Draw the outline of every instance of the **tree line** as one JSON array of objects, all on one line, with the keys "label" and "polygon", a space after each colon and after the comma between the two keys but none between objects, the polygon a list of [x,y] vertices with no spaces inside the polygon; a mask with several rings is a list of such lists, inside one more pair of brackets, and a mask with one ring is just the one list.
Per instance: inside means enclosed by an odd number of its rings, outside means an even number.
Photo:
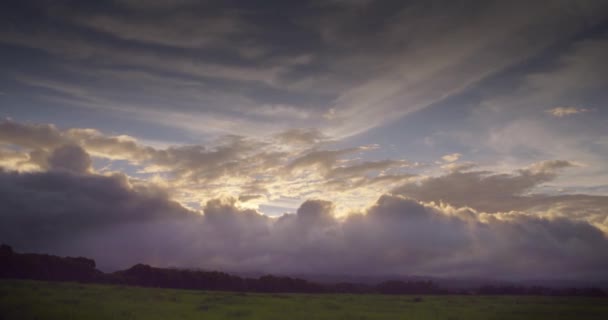
[{"label": "tree line", "polygon": [[[50,281],[73,281],[89,283],[98,283],[184,289],[234,291],[240,292],[295,293],[342,293],[365,294],[373,293],[382,294],[460,294],[464,292],[442,289],[432,281],[426,280],[404,281],[385,281],[375,285],[355,283],[344,283],[322,284],[302,279],[283,276],[266,275],[258,278],[241,277],[222,272],[150,267],[144,264],[138,264],[128,269],[110,273],[104,273],[98,270],[94,260],[82,257],[61,257],[45,254],[15,253],[10,246],[0,244],[0,278],[28,279]],[[556,295],[591,296],[606,296],[606,292],[598,288],[582,288],[559,289],[534,286],[492,286],[486,285],[475,290],[466,292],[487,295],[499,294],[504,295]]]}]

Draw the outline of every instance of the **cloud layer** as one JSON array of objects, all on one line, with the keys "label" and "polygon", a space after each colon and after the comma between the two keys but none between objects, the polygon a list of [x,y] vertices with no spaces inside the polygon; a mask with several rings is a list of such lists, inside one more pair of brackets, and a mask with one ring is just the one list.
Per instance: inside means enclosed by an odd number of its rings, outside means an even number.
[{"label": "cloud layer", "polygon": [[139,187],[129,186],[122,176],[99,176],[60,171],[33,173],[1,172],[0,177],[1,199],[4,204],[0,227],[1,241],[10,243],[20,250],[86,255],[95,258],[103,269],[123,268],[140,261],[161,266],[195,267],[236,271],[259,271],[281,273],[386,275],[482,276],[509,279],[537,278],[601,279],[608,265],[607,238],[601,231],[586,223],[562,218],[548,219],[517,213],[501,216],[482,214],[469,208],[440,207],[393,195],[383,195],[371,207],[362,209],[363,213],[340,219],[335,219],[332,202],[313,200],[305,201],[296,212],[276,218],[270,218],[250,209],[237,208],[233,199],[208,200],[201,214],[186,210],[160,192]]},{"label": "cloud layer", "polygon": [[551,115],[559,118],[563,117],[582,113],[587,112],[591,111],[590,110],[585,108],[567,107],[557,107],[546,111]]},{"label": "cloud layer", "polygon": [[[242,194],[240,200],[234,197],[207,198],[198,209],[187,209],[160,183],[115,172],[101,173],[91,166],[93,159],[113,157],[138,163],[150,161],[149,166],[172,166],[173,174],[198,175],[207,182],[231,178],[230,174],[218,172],[227,165],[230,173],[238,176],[243,169],[234,159],[247,145],[234,137],[229,139],[228,145],[209,150],[201,146],[161,149],[141,146],[128,137],[108,137],[87,129],[60,130],[49,125],[26,125],[6,120],[0,127],[3,146],[2,163],[13,163],[0,172],[0,202],[4,204],[0,217],[0,241],[9,243],[19,250],[90,256],[105,270],[123,268],[138,262],[162,266],[195,267],[233,271],[313,274],[474,276],[510,279],[563,278],[582,280],[605,279],[608,265],[608,238],[601,228],[606,226],[606,197],[583,195],[555,195],[529,192],[576,164],[560,160],[541,162],[507,175],[485,171],[455,170],[439,176],[406,181],[389,193],[381,193],[371,205],[358,205],[347,215],[339,214],[337,202],[314,199],[304,201],[293,214],[270,217],[243,204],[257,199],[256,193]],[[356,151],[348,149],[339,151],[323,150],[308,151],[284,167],[286,175],[311,167],[329,184],[336,179],[364,175],[368,170],[404,165],[400,162],[368,162],[342,167],[334,167],[340,156]],[[212,171],[197,171],[199,167],[211,167]],[[369,181],[389,179],[378,175]],[[262,174],[265,167],[259,166],[257,174]]]},{"label": "cloud layer", "polygon": [[352,202],[351,207],[366,204],[376,198],[378,194],[398,185],[412,176],[402,170],[415,165],[405,160],[386,160],[374,161],[357,159],[360,154],[372,151],[376,146],[362,146],[353,148],[331,149],[322,148],[326,139],[315,130],[292,130],[260,139],[254,139],[237,136],[226,136],[207,146],[199,145],[170,146],[165,148],[156,148],[140,144],[136,139],[126,136],[107,136],[94,129],[74,129],[62,130],[52,125],[26,124],[4,119],[0,124],[0,149],[5,154],[3,162],[7,167],[21,171],[34,170],[63,169],[76,172],[90,171],[91,161],[88,154],[101,161],[106,161],[108,165],[99,169],[103,172],[128,170],[131,176],[153,181],[172,190],[173,195],[183,203],[192,205],[225,195],[249,200],[249,205],[253,206],[287,198],[313,197],[321,195],[345,203]]},{"label": "cloud layer", "polygon": [[[240,10],[216,1],[201,3],[181,1],[159,5],[114,1],[94,8],[61,1],[48,5],[25,1],[22,5],[6,8],[0,35],[0,44],[24,52],[23,59],[12,57],[16,67],[7,66],[5,73],[21,88],[54,104],[115,113],[119,116],[205,134],[280,132],[295,127],[315,127],[336,138],[352,136],[393,121],[460,93],[494,74],[523,62],[568,37],[575,37],[601,23],[608,8],[604,3],[595,1],[569,2],[554,1],[549,5],[521,2],[473,2],[466,6],[445,2],[437,6],[428,6],[424,1],[407,3],[376,1],[357,2],[303,1],[297,4],[242,4]],[[31,68],[25,60],[33,51],[42,62],[42,68]],[[282,18],[270,19],[276,12],[281,12]]]}]

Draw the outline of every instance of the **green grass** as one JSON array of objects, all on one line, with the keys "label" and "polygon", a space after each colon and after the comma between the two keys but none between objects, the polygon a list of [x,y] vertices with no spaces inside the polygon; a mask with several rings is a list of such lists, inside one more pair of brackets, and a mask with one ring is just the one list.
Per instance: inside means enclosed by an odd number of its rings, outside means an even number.
[{"label": "green grass", "polygon": [[336,294],[264,294],[216,292],[147,288],[109,285],[86,285],[75,283],[59,283],[11,280],[0,280],[0,320],[13,319],[242,319],[262,319],[266,320],[293,319],[440,319],[444,320],[505,319],[608,319],[608,298],[558,297],[492,296],[423,296],[421,302],[414,302],[415,296],[360,295]]}]

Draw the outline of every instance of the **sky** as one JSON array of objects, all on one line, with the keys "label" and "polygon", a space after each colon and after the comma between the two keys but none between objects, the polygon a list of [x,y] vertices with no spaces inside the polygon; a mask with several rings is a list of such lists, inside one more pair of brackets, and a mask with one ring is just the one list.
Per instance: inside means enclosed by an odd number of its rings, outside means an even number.
[{"label": "sky", "polygon": [[142,261],[155,266],[288,274],[407,275],[536,279],[608,280],[608,65],[608,1],[388,1],[352,0],[265,1],[123,0],[90,2],[74,1],[8,1],[0,5],[0,241],[17,250],[92,257],[103,270],[117,270]]}]

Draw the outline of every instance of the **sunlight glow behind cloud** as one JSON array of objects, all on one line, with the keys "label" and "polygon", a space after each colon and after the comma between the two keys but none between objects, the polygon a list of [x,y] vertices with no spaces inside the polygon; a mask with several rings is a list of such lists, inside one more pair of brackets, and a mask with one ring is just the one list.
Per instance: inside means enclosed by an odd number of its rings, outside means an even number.
[{"label": "sunlight glow behind cloud", "polygon": [[549,268],[582,279],[606,278],[608,242],[608,109],[602,107],[608,99],[608,26],[608,1],[490,2],[439,2],[430,6],[424,1],[353,1],[243,2],[237,7],[222,1],[143,1],[119,0],[95,5],[71,1],[0,3],[0,201],[0,239],[18,249],[93,256],[109,269],[138,261],[167,266],[219,268],[234,271],[383,273],[482,276],[504,274],[505,278],[543,277]]}]

